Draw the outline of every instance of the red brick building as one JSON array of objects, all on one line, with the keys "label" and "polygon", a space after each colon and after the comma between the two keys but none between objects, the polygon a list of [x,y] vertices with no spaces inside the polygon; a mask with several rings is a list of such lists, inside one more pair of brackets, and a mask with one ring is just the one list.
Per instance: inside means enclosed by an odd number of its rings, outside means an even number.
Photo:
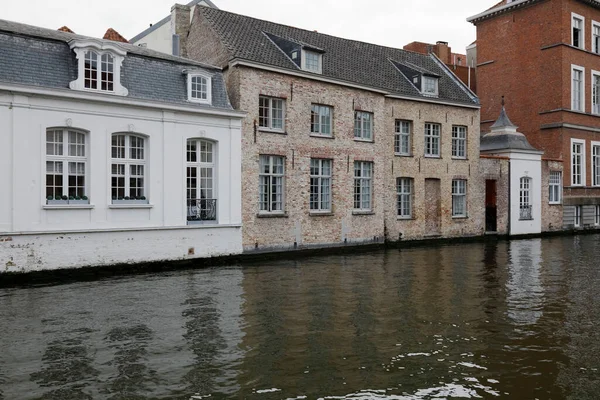
[{"label": "red brick building", "polygon": [[[545,152],[544,157],[563,161],[565,172],[551,171],[547,200],[548,204],[564,204],[563,228],[600,227],[600,71],[600,2],[589,0],[504,0],[488,10],[467,19],[477,27],[477,59],[478,93],[481,103],[481,132],[487,132],[501,110],[501,95],[507,98],[506,108],[513,121],[527,137],[532,145]],[[562,195],[557,185],[561,180],[563,188]]]}]

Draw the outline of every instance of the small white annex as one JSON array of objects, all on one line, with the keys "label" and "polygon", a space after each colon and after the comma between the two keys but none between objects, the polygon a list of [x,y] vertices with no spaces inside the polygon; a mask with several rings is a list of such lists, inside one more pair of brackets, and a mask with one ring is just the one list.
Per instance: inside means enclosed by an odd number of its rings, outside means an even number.
[{"label": "small white annex", "polygon": [[491,128],[491,132],[484,135],[481,139],[480,154],[485,155],[506,157],[509,161],[509,191],[508,195],[509,225],[508,235],[515,235],[540,234],[542,227],[542,158],[543,152],[536,149],[529,143],[524,135],[517,131],[517,127],[509,120],[503,104],[501,115]]},{"label": "small white annex", "polygon": [[0,20],[0,188],[0,272],[25,272],[79,267],[201,258],[241,253],[241,113],[232,109],[227,98],[220,69],[138,48],[132,45],[89,38]]}]

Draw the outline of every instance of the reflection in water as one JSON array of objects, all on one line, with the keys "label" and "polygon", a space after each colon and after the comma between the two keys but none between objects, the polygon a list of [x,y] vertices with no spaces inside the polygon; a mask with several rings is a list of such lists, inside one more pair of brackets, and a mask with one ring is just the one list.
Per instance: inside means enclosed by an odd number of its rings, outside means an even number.
[{"label": "reflection in water", "polygon": [[600,389],[600,269],[596,258],[600,252],[600,235],[403,249],[289,261],[275,261],[245,266],[132,277],[63,286],[0,291],[0,399],[196,399],[200,398],[289,399],[401,399],[416,400],[437,398],[596,399]]},{"label": "reflection in water", "polygon": [[77,399],[93,399],[88,389],[90,385],[98,374],[97,370],[93,368],[93,351],[90,347],[89,336],[93,331],[85,329],[74,329],[68,337],[51,341],[47,346],[42,358],[43,366],[42,370],[31,374],[31,379],[37,383],[43,388],[52,388],[47,392],[39,398],[60,400]]}]

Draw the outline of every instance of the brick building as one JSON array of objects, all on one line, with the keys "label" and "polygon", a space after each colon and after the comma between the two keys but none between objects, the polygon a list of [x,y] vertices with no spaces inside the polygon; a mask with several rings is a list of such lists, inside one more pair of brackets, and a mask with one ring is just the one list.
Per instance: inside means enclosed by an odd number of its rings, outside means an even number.
[{"label": "brick building", "polygon": [[481,13],[467,19],[477,27],[477,57],[478,93],[481,103],[481,132],[487,132],[500,111],[500,96],[508,98],[507,111],[533,146],[543,151],[548,167],[563,162],[564,171],[549,169],[548,174],[548,188],[544,204],[549,215],[555,217],[563,211],[562,229],[600,226],[600,77],[598,62],[600,58],[600,21],[600,3],[596,1],[572,0],[506,0]]},{"label": "brick building", "polygon": [[479,107],[477,98],[437,57],[349,40],[260,20],[207,7],[196,7],[189,28],[184,52],[190,58],[223,66],[229,94],[233,107],[248,112],[242,126],[243,243],[246,251],[378,242],[385,239],[466,236],[483,234],[483,192],[478,172],[479,150]]}]

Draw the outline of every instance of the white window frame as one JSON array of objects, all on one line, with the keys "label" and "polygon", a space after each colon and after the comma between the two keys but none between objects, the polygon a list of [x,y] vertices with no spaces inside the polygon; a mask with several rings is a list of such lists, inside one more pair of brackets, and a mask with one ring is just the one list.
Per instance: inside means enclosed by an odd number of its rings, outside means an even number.
[{"label": "white window frame", "polygon": [[[437,96],[439,93],[439,78],[425,75],[423,75],[422,78],[422,94],[432,96]],[[431,85],[433,89],[432,91],[430,85],[427,84],[427,82],[434,84],[432,85]]]},{"label": "white window frame", "polygon": [[[424,157],[439,158],[441,157],[441,124],[437,123],[427,122],[424,125]],[[437,129],[433,128],[437,127]]]},{"label": "white window frame", "polygon": [[595,205],[595,226],[600,226],[600,205]]},{"label": "white window frame", "polygon": [[591,105],[592,103],[591,110],[592,114],[600,115],[600,72],[598,71],[592,70],[591,73],[590,88],[591,86]]},{"label": "white window frame", "polygon": [[[310,128],[312,136],[333,137],[333,107],[331,106],[324,105],[313,103],[311,106],[311,126]],[[329,131],[325,133],[323,127],[328,126]]]},{"label": "white window frame", "polygon": [[354,113],[354,139],[361,141],[373,141],[374,121],[374,114],[371,112],[355,110]]},{"label": "white window frame", "polygon": [[373,162],[369,161],[354,161],[354,182],[353,203],[354,211],[361,212],[371,212],[373,205]]},{"label": "white window frame", "polygon": [[[89,150],[89,132],[79,129],[58,127],[46,129],[44,138],[46,146],[45,156],[44,183],[44,189],[46,200],[46,204],[52,204],[58,202],[65,204],[89,204],[89,156],[88,158]],[[47,179],[48,175],[57,176],[61,176],[62,181],[60,193],[48,194],[48,190]],[[84,182],[83,186],[76,183],[73,187],[69,181],[70,176],[77,177],[83,176]],[[55,167],[59,162],[63,171],[57,173],[47,170],[51,162]],[[60,135],[61,141],[48,141],[51,131],[54,139],[54,134]],[[84,169],[83,174],[79,173],[78,168],[79,164],[83,164]],[[72,187],[76,192],[79,188],[83,188],[83,193],[79,194],[71,191]],[[71,133],[75,133],[75,142],[70,141]],[[61,154],[48,154],[51,147],[52,153],[56,153],[59,147]],[[71,164],[75,164],[75,172],[70,171]],[[75,155],[71,154],[72,146],[75,146]],[[57,186],[52,184],[53,190],[51,191],[56,192]],[[83,148],[83,155],[79,154],[79,148]],[[76,140],[83,135],[83,142]],[[48,199],[50,195],[54,199]],[[57,196],[62,198],[57,200]],[[75,198],[80,196],[80,200]]]},{"label": "white window frame", "polygon": [[[571,45],[577,48],[585,49],[585,17],[578,14],[571,12]],[[575,20],[579,20],[581,23],[581,27],[579,37],[580,43],[576,47],[575,42],[574,30],[575,28]]]},{"label": "white window frame", "polygon": [[397,215],[398,219],[412,219],[413,209],[413,202],[414,180],[413,178],[405,177],[398,177],[396,181],[397,207]]},{"label": "white window frame", "polygon": [[[110,135],[110,147],[109,151],[110,157],[110,169],[109,173],[110,177],[110,198],[112,204],[124,204],[131,203],[148,204],[149,162],[148,164],[149,147],[148,145],[149,141],[147,136],[138,133],[122,132],[116,132]],[[141,177],[143,181],[141,188],[142,195],[136,196],[131,196],[131,190],[137,190],[131,187],[131,179],[137,178]],[[118,196],[118,191],[121,186],[114,184],[114,179],[124,178],[123,185],[123,196]],[[120,136],[124,136],[124,146],[115,145],[113,139]],[[143,173],[140,175],[132,174],[132,167],[142,167]],[[114,165],[124,165],[123,174],[115,173]],[[132,139],[141,139],[142,147],[132,147]],[[132,152],[136,149],[142,151],[142,158],[132,157]],[[124,157],[114,157],[114,149],[118,152],[122,148]],[[116,187],[117,194],[113,193]]]},{"label": "white window frame", "polygon": [[583,206],[579,205],[575,205],[577,206],[574,206],[574,227],[580,227],[582,226],[583,214]]},{"label": "white window frame", "polygon": [[592,185],[596,187],[600,186],[600,142],[596,141],[591,141],[590,146],[590,155],[592,163],[591,162]]},{"label": "white window frame", "polygon": [[[574,111],[585,112],[585,68],[571,64],[571,109]],[[581,80],[578,84],[575,80],[575,71],[580,72]],[[576,87],[577,84],[580,86]]]},{"label": "white window frame", "polygon": [[[212,104],[212,80],[211,76],[203,73],[195,72],[187,72],[187,87],[188,101],[196,103],[207,104]],[[194,80],[199,78],[205,80],[205,84],[206,90],[205,92],[206,98],[196,97],[193,96],[194,92],[197,92],[194,87]],[[201,91],[198,92],[202,93]]]},{"label": "white window frame", "polygon": [[592,20],[591,23],[591,52],[595,53],[596,54],[600,54],[600,22],[599,22]]},{"label": "white window frame", "polygon": [[[570,142],[571,172],[571,186],[585,186],[586,180],[586,157],[585,144],[585,140],[577,139],[572,138]],[[579,156],[580,165],[579,179],[575,179],[576,175],[574,169],[575,168],[573,148],[575,144],[581,145],[581,152],[579,153],[580,157]]]},{"label": "white window frame", "polygon": [[520,178],[519,195],[519,200],[520,220],[533,220],[533,215],[531,211],[527,213],[530,217],[523,217],[523,209],[528,209],[532,207],[532,177],[525,176]]},{"label": "white window frame", "polygon": [[[217,219],[218,206],[217,195],[218,191],[216,178],[217,154],[217,142],[208,139],[200,138],[188,138],[186,141],[186,184],[185,182],[186,194],[187,220],[188,224],[209,223],[216,223]],[[191,176],[190,172],[194,167],[196,171],[195,177]],[[195,178],[195,186],[192,185]],[[196,192],[194,197],[191,193]]]},{"label": "white window frame", "polygon": [[562,200],[562,171],[549,171],[549,196],[548,198],[549,204],[561,204]]},{"label": "white window frame", "polygon": [[412,121],[406,120],[402,120],[396,119],[395,122],[394,150],[395,154],[401,156],[412,156]]},{"label": "white window frame", "polygon": [[[280,133],[284,133],[286,124],[286,103],[285,99],[269,96],[259,95],[259,115],[258,119],[259,121],[259,128],[263,130]],[[274,121],[280,119],[274,117],[274,111],[278,111],[281,110],[281,127],[274,127]],[[261,109],[268,109],[268,116],[261,116]],[[261,101],[265,101],[268,103],[266,107],[261,105]],[[276,107],[275,103],[282,105],[280,108]],[[261,121],[266,120],[266,125]]]},{"label": "white window frame", "polygon": [[[78,76],[76,80],[70,82],[69,87],[74,90],[88,91],[123,96],[128,96],[128,91],[121,83],[121,69],[122,63],[127,52],[120,47],[113,43],[92,38],[87,38],[83,39],[76,39],[69,42],[70,48],[75,52],[78,66]],[[85,88],[85,69],[86,53],[93,52],[97,54],[98,72],[96,79],[97,83],[97,88]],[[102,74],[102,55],[109,55],[113,58],[112,62],[113,70],[113,91],[101,90]]]},{"label": "white window frame", "polygon": [[[259,214],[285,214],[285,182],[286,160],[284,156],[277,155],[259,154],[259,192],[258,202],[259,208]],[[263,171],[262,166],[268,166],[268,172]],[[279,172],[274,169],[278,166],[281,166],[281,171]],[[279,200],[273,201],[273,196],[279,196]],[[276,164],[275,161],[281,161],[281,164]],[[276,187],[276,192],[273,192],[273,187]],[[266,194],[266,201],[262,200]]]},{"label": "white window frame", "polygon": [[[303,49],[302,52],[301,63],[301,67],[303,70],[315,73],[322,74],[322,54],[318,52]],[[316,56],[317,64],[315,69],[314,63],[308,61],[308,56]]]},{"label": "white window frame", "polygon": [[[332,210],[332,183],[333,161],[332,159],[325,159],[311,158],[310,163],[310,183],[309,208],[311,213],[317,213],[321,212],[330,213]],[[316,196],[316,200],[313,201],[313,196]]]},{"label": "white window frame", "polygon": [[[452,179],[452,218],[462,218],[467,217],[467,179]],[[462,198],[463,204],[463,210],[457,210],[458,206],[458,200]]]},{"label": "white window frame", "polygon": [[467,127],[460,125],[452,125],[452,157],[458,159],[467,159]]}]

